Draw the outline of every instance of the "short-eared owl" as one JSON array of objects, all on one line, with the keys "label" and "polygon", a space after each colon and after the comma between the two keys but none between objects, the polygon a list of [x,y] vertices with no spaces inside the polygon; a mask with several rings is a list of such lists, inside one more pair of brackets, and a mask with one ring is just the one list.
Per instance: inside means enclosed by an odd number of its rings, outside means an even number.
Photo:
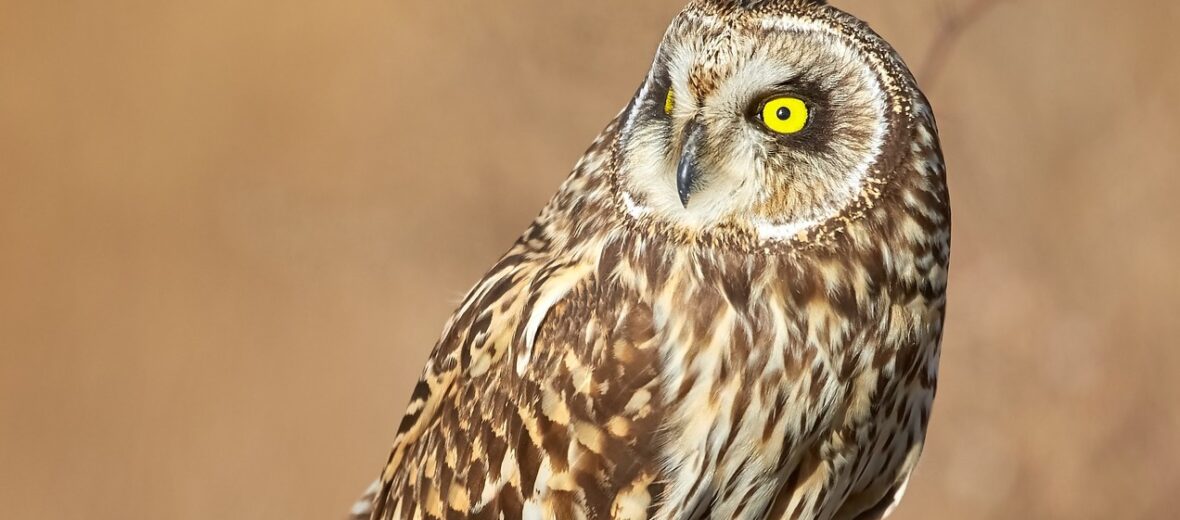
[{"label": "short-eared owl", "polygon": [[387,465],[354,516],[378,519],[475,518],[533,519],[869,519],[885,517],[898,502],[919,458],[934,397],[948,273],[950,218],[944,168],[932,111],[907,68],[887,43],[857,19],[817,0],[694,0],[671,24],[643,83],[627,107],[601,134],[539,217],[470,292],[443,330],[396,435]]}]

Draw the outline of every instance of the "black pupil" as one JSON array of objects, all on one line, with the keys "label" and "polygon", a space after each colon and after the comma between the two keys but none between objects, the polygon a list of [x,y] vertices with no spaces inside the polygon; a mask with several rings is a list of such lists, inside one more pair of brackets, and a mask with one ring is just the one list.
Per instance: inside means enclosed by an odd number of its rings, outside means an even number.
[{"label": "black pupil", "polygon": [[779,107],[776,112],[776,117],[780,120],[785,121],[790,119],[791,113],[790,109],[786,107]]}]

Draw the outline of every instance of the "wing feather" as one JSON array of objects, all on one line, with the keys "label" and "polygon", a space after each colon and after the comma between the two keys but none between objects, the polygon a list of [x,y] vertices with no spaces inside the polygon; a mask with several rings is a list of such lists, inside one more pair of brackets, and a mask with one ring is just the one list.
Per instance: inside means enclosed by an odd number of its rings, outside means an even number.
[{"label": "wing feather", "polygon": [[[392,518],[399,505],[407,518],[442,518],[449,511],[471,514],[487,509],[516,509],[529,504],[539,467],[557,451],[567,451],[558,432],[568,425],[547,418],[540,406],[544,396],[555,391],[549,377],[562,361],[551,338],[555,331],[583,330],[592,316],[583,311],[574,316],[567,301],[572,294],[584,297],[593,290],[596,258],[592,255],[551,258],[543,242],[522,240],[471,290],[444,331],[415,390],[374,497],[372,518]],[[406,490],[416,504],[401,504]],[[552,321],[577,322],[554,328]],[[515,362],[505,363],[506,353]]]}]

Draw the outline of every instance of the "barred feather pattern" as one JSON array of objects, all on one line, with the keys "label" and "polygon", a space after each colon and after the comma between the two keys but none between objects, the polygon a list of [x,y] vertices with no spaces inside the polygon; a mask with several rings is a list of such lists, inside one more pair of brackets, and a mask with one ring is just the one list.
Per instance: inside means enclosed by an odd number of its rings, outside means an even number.
[{"label": "barred feather pattern", "polygon": [[882,159],[859,199],[834,220],[788,241],[768,244],[739,233],[686,235],[636,218],[626,210],[618,179],[620,117],[605,129],[539,217],[467,296],[447,324],[414,391],[383,474],[353,511],[354,518],[391,519],[487,518],[492,519],[882,519],[897,503],[920,454],[935,392],[950,248],[949,201],[935,123],[928,104],[907,75],[892,78],[903,85],[890,131],[904,144]]}]

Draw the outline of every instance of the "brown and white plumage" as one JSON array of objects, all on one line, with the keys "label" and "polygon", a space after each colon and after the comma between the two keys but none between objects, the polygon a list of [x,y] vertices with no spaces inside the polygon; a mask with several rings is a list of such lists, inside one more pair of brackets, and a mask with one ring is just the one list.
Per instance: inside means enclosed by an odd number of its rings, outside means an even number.
[{"label": "brown and white plumage", "polygon": [[[897,503],[920,452],[934,395],[949,251],[950,209],[933,115],[904,65],[887,44],[856,19],[820,2],[797,0],[732,1],[698,0],[672,22],[651,72],[626,110],[607,127],[535,222],[471,292],[447,324],[413,396],[382,475],[353,515],[371,519],[473,518],[644,519],[741,518],[880,519]],[[780,91],[805,100],[810,108],[806,130],[789,136],[764,131],[748,107]]]}]

